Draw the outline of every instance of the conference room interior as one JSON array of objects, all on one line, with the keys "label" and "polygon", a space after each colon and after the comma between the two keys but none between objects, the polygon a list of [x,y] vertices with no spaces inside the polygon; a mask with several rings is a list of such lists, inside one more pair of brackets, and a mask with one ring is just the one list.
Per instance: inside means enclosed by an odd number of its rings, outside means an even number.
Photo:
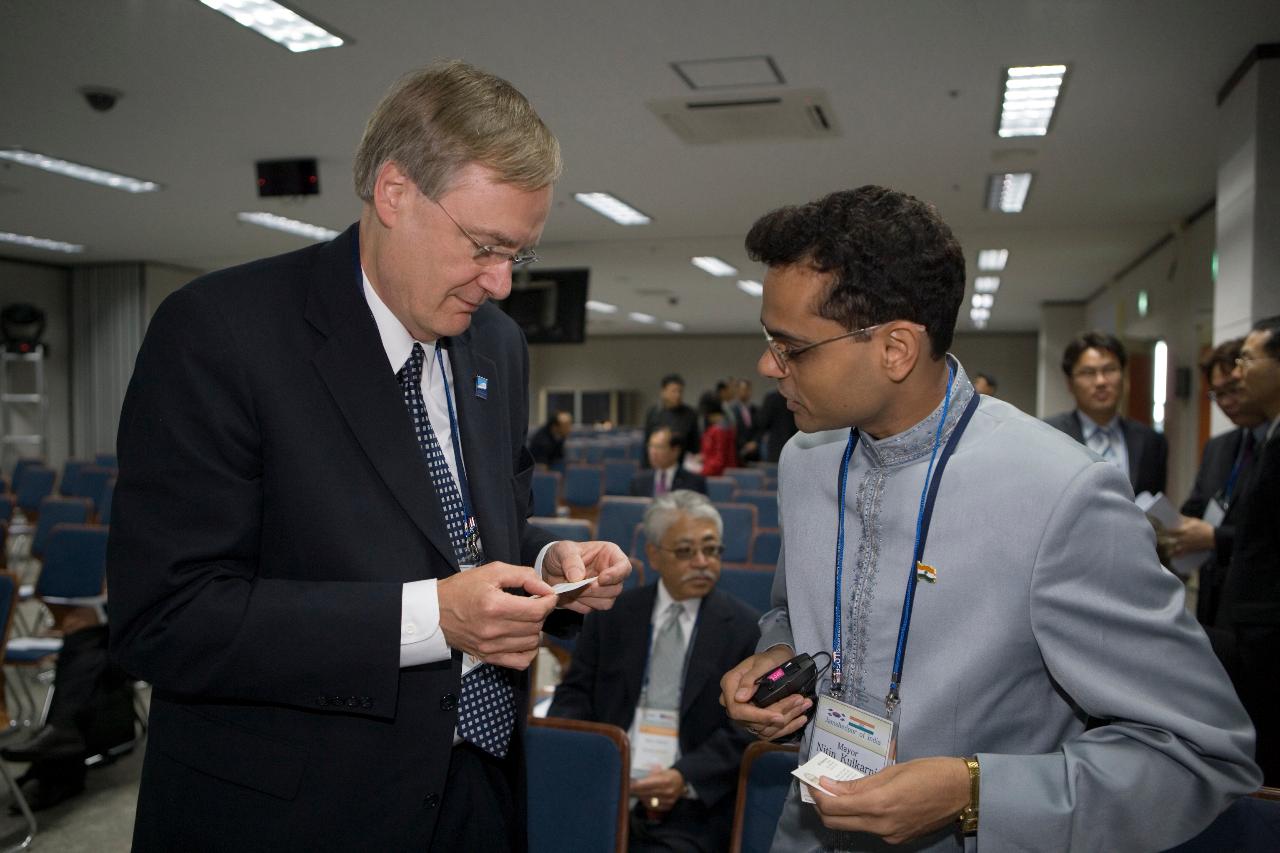
[{"label": "conference room interior", "polygon": [[[435,59],[456,56],[508,79],[525,94],[561,141],[565,167],[533,267],[516,275],[510,310],[530,335],[530,433],[561,408],[574,415],[568,466],[642,461],[644,413],[659,403],[660,378],[681,374],[688,405],[726,378],[748,378],[757,407],[774,384],[755,372],[765,346],[760,327],[762,269],[742,246],[749,225],[768,210],[870,183],[902,190],[935,205],[964,248],[968,278],[952,351],[968,372],[995,376],[1000,398],[1039,418],[1075,407],[1060,364],[1064,346],[1086,329],[1114,333],[1130,353],[1121,414],[1162,432],[1169,444],[1166,495],[1178,506],[1191,490],[1206,440],[1230,428],[1197,365],[1217,342],[1244,335],[1256,319],[1280,313],[1280,188],[1273,179],[1280,155],[1280,5],[1264,0],[1220,4],[1008,1],[973,3],[814,2],[797,7],[752,0],[727,6],[568,1],[543,8],[506,2],[443,7],[400,0],[361,5],[305,0],[290,7],[339,37],[339,45],[293,52],[195,0],[128,2],[8,5],[0,14],[0,116],[0,307],[31,305],[42,314],[37,380],[18,342],[35,324],[3,323],[9,357],[0,367],[0,473],[11,490],[17,461],[37,457],[61,479],[69,461],[110,468],[121,404],[148,321],[164,298],[203,273],[300,248],[347,227],[361,212],[351,185],[351,160],[368,112],[399,74]],[[37,850],[127,850],[145,735],[139,722],[135,748],[89,771],[85,793],[38,815]],[[35,731],[55,663],[8,669],[12,740]],[[1056,79],[1040,128],[1001,115],[1023,80]],[[548,517],[583,520],[596,535],[602,508],[567,499],[564,469]],[[9,569],[31,584],[39,567],[20,528],[6,543]],[[51,157],[137,180],[103,185],[41,167]],[[630,206],[634,223],[615,222],[590,206],[604,192]],[[551,647],[538,660],[544,700],[566,658]],[[768,492],[777,480],[773,467],[750,465],[743,492]],[[31,632],[50,624],[38,602],[18,606]],[[0,820],[0,834],[25,832],[21,815]],[[275,230],[282,218],[311,227],[301,234]],[[623,549],[644,561],[629,527]],[[748,547],[742,566],[767,573]],[[625,496],[602,481],[599,498]],[[773,530],[757,516],[750,536]]]}]

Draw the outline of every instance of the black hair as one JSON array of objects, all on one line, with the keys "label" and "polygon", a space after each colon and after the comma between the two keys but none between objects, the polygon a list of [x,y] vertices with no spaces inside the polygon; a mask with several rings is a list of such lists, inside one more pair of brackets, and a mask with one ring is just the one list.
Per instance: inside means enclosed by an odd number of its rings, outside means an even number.
[{"label": "black hair", "polygon": [[650,439],[655,434],[661,432],[667,433],[670,446],[676,450],[683,451],[686,446],[686,441],[684,436],[678,433],[670,427],[665,425],[657,427],[650,435]]},{"label": "black hair", "polygon": [[990,388],[994,390],[998,389],[998,383],[994,376],[990,374],[982,372],[978,372],[974,374],[974,380],[980,379],[984,380]]},{"label": "black hair", "polygon": [[1105,332],[1095,330],[1083,333],[1070,341],[1064,351],[1061,366],[1064,373],[1067,377],[1071,377],[1075,366],[1084,352],[1088,349],[1096,349],[1109,352],[1117,358],[1122,369],[1127,365],[1127,353],[1125,347],[1117,337]]},{"label": "black hair", "polygon": [[1219,343],[1199,364],[1206,384],[1211,384],[1213,368],[1218,366],[1228,377],[1233,372],[1237,359],[1240,355],[1244,340],[1243,338],[1236,338]]},{"label": "black hair", "polygon": [[673,373],[662,376],[659,387],[662,388],[666,387],[669,383],[677,383],[683,387],[685,383],[681,375],[677,373]]},{"label": "black hair", "polygon": [[1269,336],[1263,344],[1264,351],[1270,356],[1280,358],[1280,315],[1276,315],[1256,321],[1251,331],[1258,332],[1269,332]]},{"label": "black hair", "polygon": [[941,359],[951,345],[965,286],[965,260],[959,243],[933,207],[910,195],[872,185],[834,193],[807,204],[777,209],[758,219],[745,240],[750,259],[773,267],[803,263],[834,278],[817,314],[838,322],[851,329],[903,319],[923,325],[929,334],[933,359]]}]

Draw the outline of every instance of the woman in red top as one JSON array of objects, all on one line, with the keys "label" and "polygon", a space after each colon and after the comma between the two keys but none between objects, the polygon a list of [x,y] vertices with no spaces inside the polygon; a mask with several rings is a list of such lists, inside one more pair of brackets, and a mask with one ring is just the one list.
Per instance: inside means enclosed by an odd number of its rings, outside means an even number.
[{"label": "woman in red top", "polygon": [[734,429],[726,426],[723,410],[718,403],[709,403],[703,407],[707,425],[701,439],[701,450],[703,459],[702,476],[707,477],[721,475],[726,468],[736,468],[739,464],[736,451],[736,434]]}]

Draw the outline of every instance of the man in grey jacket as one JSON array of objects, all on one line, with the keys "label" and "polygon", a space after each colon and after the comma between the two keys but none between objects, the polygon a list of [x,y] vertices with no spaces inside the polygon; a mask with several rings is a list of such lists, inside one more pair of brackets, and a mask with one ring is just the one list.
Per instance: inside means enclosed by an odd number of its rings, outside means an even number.
[{"label": "man in grey jacket", "polygon": [[[765,740],[804,732],[800,759],[866,745],[855,736],[831,750],[833,708],[890,735],[885,769],[855,781],[824,779],[810,806],[793,783],[774,841],[774,851],[881,850],[889,842],[907,850],[1163,850],[1195,835],[1235,798],[1257,787],[1253,729],[1200,628],[1184,609],[1182,585],[1158,564],[1149,525],[1134,504],[1123,473],[1063,434],[995,398],[978,396],[949,348],[965,285],[963,251],[934,209],[905,194],[865,187],[766,215],[749,232],[748,252],[767,266],[762,317],[768,344],[757,369],[777,381],[802,431],[783,451],[779,477],[783,548],[758,651],[724,676],[721,695],[730,715]],[[757,680],[797,653],[836,655],[818,680],[816,696],[793,695],[760,709],[750,702]]]}]

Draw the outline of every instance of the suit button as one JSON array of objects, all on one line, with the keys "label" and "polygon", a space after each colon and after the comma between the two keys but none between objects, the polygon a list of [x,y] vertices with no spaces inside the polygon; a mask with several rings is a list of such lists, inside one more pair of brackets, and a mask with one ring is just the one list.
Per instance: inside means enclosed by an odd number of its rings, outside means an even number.
[{"label": "suit button", "polygon": [[427,795],[424,799],[423,805],[427,809],[434,809],[440,804],[440,795],[434,792]]},{"label": "suit button", "polygon": [[327,698],[323,696],[316,698],[317,705],[323,707],[328,704]]},{"label": "suit button", "polygon": [[360,701],[355,697],[349,697],[346,702],[346,706],[353,708],[358,707]]},{"label": "suit button", "polygon": [[445,711],[450,711],[457,707],[457,698],[454,694],[450,693],[443,696],[440,701],[440,708]]}]

